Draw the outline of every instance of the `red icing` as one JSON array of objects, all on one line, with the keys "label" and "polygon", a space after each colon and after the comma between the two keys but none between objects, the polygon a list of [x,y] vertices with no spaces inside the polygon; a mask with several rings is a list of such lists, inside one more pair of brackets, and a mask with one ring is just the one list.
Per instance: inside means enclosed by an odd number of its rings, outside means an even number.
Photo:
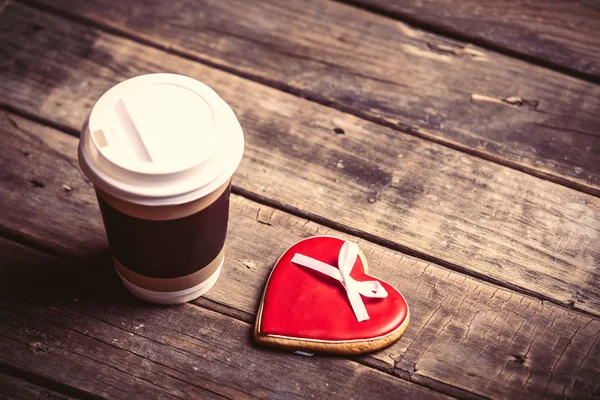
[{"label": "red icing", "polygon": [[408,311],[406,301],[396,289],[387,283],[364,273],[363,261],[358,257],[350,276],[359,281],[378,280],[388,292],[387,298],[377,299],[361,296],[370,317],[368,321],[358,322],[341,283],[321,273],[290,262],[295,253],[303,254],[336,267],[340,249],[344,242],[342,239],[331,237],[314,237],[302,241],[291,247],[281,258],[275,267],[266,288],[259,331],[264,334],[278,335],[303,339],[310,339],[334,341],[355,340],[363,340],[382,336],[395,330],[405,321]]}]

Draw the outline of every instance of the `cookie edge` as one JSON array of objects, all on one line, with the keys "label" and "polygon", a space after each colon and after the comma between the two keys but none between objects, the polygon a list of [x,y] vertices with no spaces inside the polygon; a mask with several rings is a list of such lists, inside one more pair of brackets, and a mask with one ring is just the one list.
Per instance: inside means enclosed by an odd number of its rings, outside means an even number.
[{"label": "cookie edge", "polygon": [[405,332],[410,320],[410,312],[408,312],[404,322],[395,330],[385,336],[373,339],[361,340],[342,342],[315,341],[287,338],[262,334],[258,330],[258,326],[255,324],[254,335],[254,339],[255,343],[265,346],[290,351],[309,351],[345,355],[354,355],[370,353],[385,348],[396,342]]}]

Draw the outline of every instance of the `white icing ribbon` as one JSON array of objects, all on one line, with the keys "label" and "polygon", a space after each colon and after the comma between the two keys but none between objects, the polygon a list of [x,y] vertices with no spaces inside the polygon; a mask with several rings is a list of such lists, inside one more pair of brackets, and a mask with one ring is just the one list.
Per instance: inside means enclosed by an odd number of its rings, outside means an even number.
[{"label": "white icing ribbon", "polygon": [[359,323],[370,318],[360,295],[371,298],[385,298],[388,294],[384,287],[377,281],[357,281],[350,276],[352,270],[358,256],[358,246],[354,243],[345,241],[340,251],[338,257],[338,268],[304,255],[296,253],[291,261],[296,264],[315,270],[331,277],[339,281],[346,291],[350,304]]}]

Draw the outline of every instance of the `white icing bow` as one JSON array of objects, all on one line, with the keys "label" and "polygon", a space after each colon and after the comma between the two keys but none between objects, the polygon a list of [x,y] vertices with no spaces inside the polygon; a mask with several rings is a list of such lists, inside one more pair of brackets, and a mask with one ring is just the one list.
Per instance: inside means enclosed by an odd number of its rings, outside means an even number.
[{"label": "white icing bow", "polygon": [[377,281],[357,281],[350,276],[352,270],[358,255],[358,246],[354,243],[345,241],[341,248],[338,258],[338,268],[304,255],[296,253],[291,261],[296,264],[307,267],[327,275],[341,282],[346,292],[351,305],[358,322],[368,320],[369,316],[360,295],[371,298],[385,298],[388,294],[384,287]]}]

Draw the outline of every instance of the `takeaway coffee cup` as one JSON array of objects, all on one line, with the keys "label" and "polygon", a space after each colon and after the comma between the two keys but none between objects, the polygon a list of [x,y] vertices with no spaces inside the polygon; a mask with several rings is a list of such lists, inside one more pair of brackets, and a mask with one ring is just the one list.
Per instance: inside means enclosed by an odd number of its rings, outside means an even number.
[{"label": "takeaway coffee cup", "polygon": [[150,74],[129,79],[111,88],[97,101],[82,128],[79,150],[79,163],[86,176],[93,182],[117,273],[129,291],[143,300],[163,304],[176,304],[193,300],[208,291],[217,281],[224,259],[224,246],[227,228],[231,177],[241,161],[244,145],[242,129],[232,109],[208,86],[192,78],[173,74]]}]

